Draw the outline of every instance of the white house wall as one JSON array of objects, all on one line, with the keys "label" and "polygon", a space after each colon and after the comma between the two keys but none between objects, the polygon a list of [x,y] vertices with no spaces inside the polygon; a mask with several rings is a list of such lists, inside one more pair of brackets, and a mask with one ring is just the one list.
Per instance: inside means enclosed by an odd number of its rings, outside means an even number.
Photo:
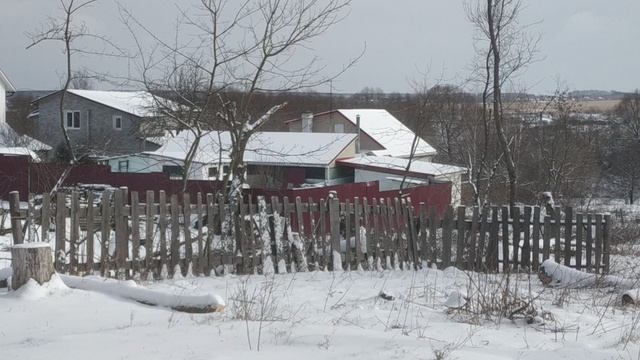
[{"label": "white house wall", "polygon": [[6,90],[1,80],[0,83],[0,123],[4,124],[5,122],[6,124]]},{"label": "white house wall", "polygon": [[[128,173],[145,173],[162,172],[164,166],[180,166],[183,161],[179,161],[166,158],[156,158],[147,156],[143,156],[131,155],[133,156],[120,157],[108,160],[108,163],[112,172],[119,172],[119,165],[121,161],[128,161]],[[208,172],[209,166],[199,163],[193,163],[189,172],[189,180],[212,180],[208,178]]]},{"label": "white house wall", "polygon": [[[360,182],[379,181],[380,187],[380,191],[399,190],[400,182],[388,178],[397,178],[402,176],[392,174],[359,169],[355,169],[354,176],[354,182]],[[452,187],[451,196],[451,204],[454,206],[459,206],[461,202],[461,173],[454,173],[450,174],[435,176],[433,180],[444,182],[451,182]],[[407,177],[408,181],[426,181],[425,179],[419,178]]]}]

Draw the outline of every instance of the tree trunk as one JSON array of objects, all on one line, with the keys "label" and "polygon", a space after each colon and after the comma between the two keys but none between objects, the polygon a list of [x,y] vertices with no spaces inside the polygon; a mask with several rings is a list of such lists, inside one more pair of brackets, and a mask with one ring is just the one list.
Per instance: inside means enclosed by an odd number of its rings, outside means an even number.
[{"label": "tree trunk", "polygon": [[28,282],[29,279],[33,279],[41,285],[49,281],[54,273],[53,261],[51,248],[48,243],[30,243],[28,244],[15,245],[11,247],[12,261],[12,289],[16,290]]}]

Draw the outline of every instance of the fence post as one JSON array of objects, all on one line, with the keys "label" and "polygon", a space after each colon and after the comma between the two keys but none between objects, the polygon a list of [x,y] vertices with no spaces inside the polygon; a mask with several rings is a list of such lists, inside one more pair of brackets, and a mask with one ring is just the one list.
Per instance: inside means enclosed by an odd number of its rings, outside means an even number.
[{"label": "fence post", "polygon": [[340,247],[340,226],[339,205],[340,207],[339,199],[335,198],[329,199],[329,213],[330,217],[331,239],[331,263],[333,271],[342,271],[342,261]]},{"label": "fence post", "polygon": [[121,188],[116,191],[114,199],[115,236],[116,242],[116,276],[120,279],[125,276],[125,268],[128,249],[128,244],[126,230],[126,225],[124,211],[124,201],[125,191]]},{"label": "fence post", "polygon": [[10,203],[9,201],[13,240],[13,244],[16,245],[22,244],[24,240],[24,235],[22,231],[22,225],[19,205],[20,207],[19,192],[17,191],[11,191],[10,194]]},{"label": "fence post", "polygon": [[609,273],[610,267],[610,235],[611,219],[611,215],[604,215],[604,222],[605,220],[603,231],[603,255],[604,269],[604,273]]}]

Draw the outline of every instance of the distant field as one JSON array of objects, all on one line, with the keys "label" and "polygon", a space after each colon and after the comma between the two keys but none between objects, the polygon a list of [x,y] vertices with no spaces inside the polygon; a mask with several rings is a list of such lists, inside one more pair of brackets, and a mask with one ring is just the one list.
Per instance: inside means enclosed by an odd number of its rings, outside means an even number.
[{"label": "distant field", "polygon": [[592,110],[598,112],[606,112],[612,110],[621,100],[592,100],[590,101],[578,101],[578,105],[579,104],[583,111],[587,111]]}]

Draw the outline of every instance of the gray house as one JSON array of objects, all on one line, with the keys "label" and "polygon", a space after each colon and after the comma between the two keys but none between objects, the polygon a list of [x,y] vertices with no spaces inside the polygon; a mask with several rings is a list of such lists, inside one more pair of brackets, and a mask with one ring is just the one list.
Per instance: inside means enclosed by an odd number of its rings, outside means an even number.
[{"label": "gray house", "polygon": [[[104,91],[82,90],[68,90],[63,108],[63,118],[64,124],[73,146],[80,152],[96,156],[115,155],[157,150],[160,146],[150,136],[154,135],[144,131],[146,122],[157,119],[156,113],[153,108],[154,100],[150,93],[142,91]],[[36,139],[54,148],[64,143],[64,136],[60,124],[60,101],[62,92],[58,91],[40,98],[33,102],[34,109],[29,116],[35,125],[30,135]]]}]

